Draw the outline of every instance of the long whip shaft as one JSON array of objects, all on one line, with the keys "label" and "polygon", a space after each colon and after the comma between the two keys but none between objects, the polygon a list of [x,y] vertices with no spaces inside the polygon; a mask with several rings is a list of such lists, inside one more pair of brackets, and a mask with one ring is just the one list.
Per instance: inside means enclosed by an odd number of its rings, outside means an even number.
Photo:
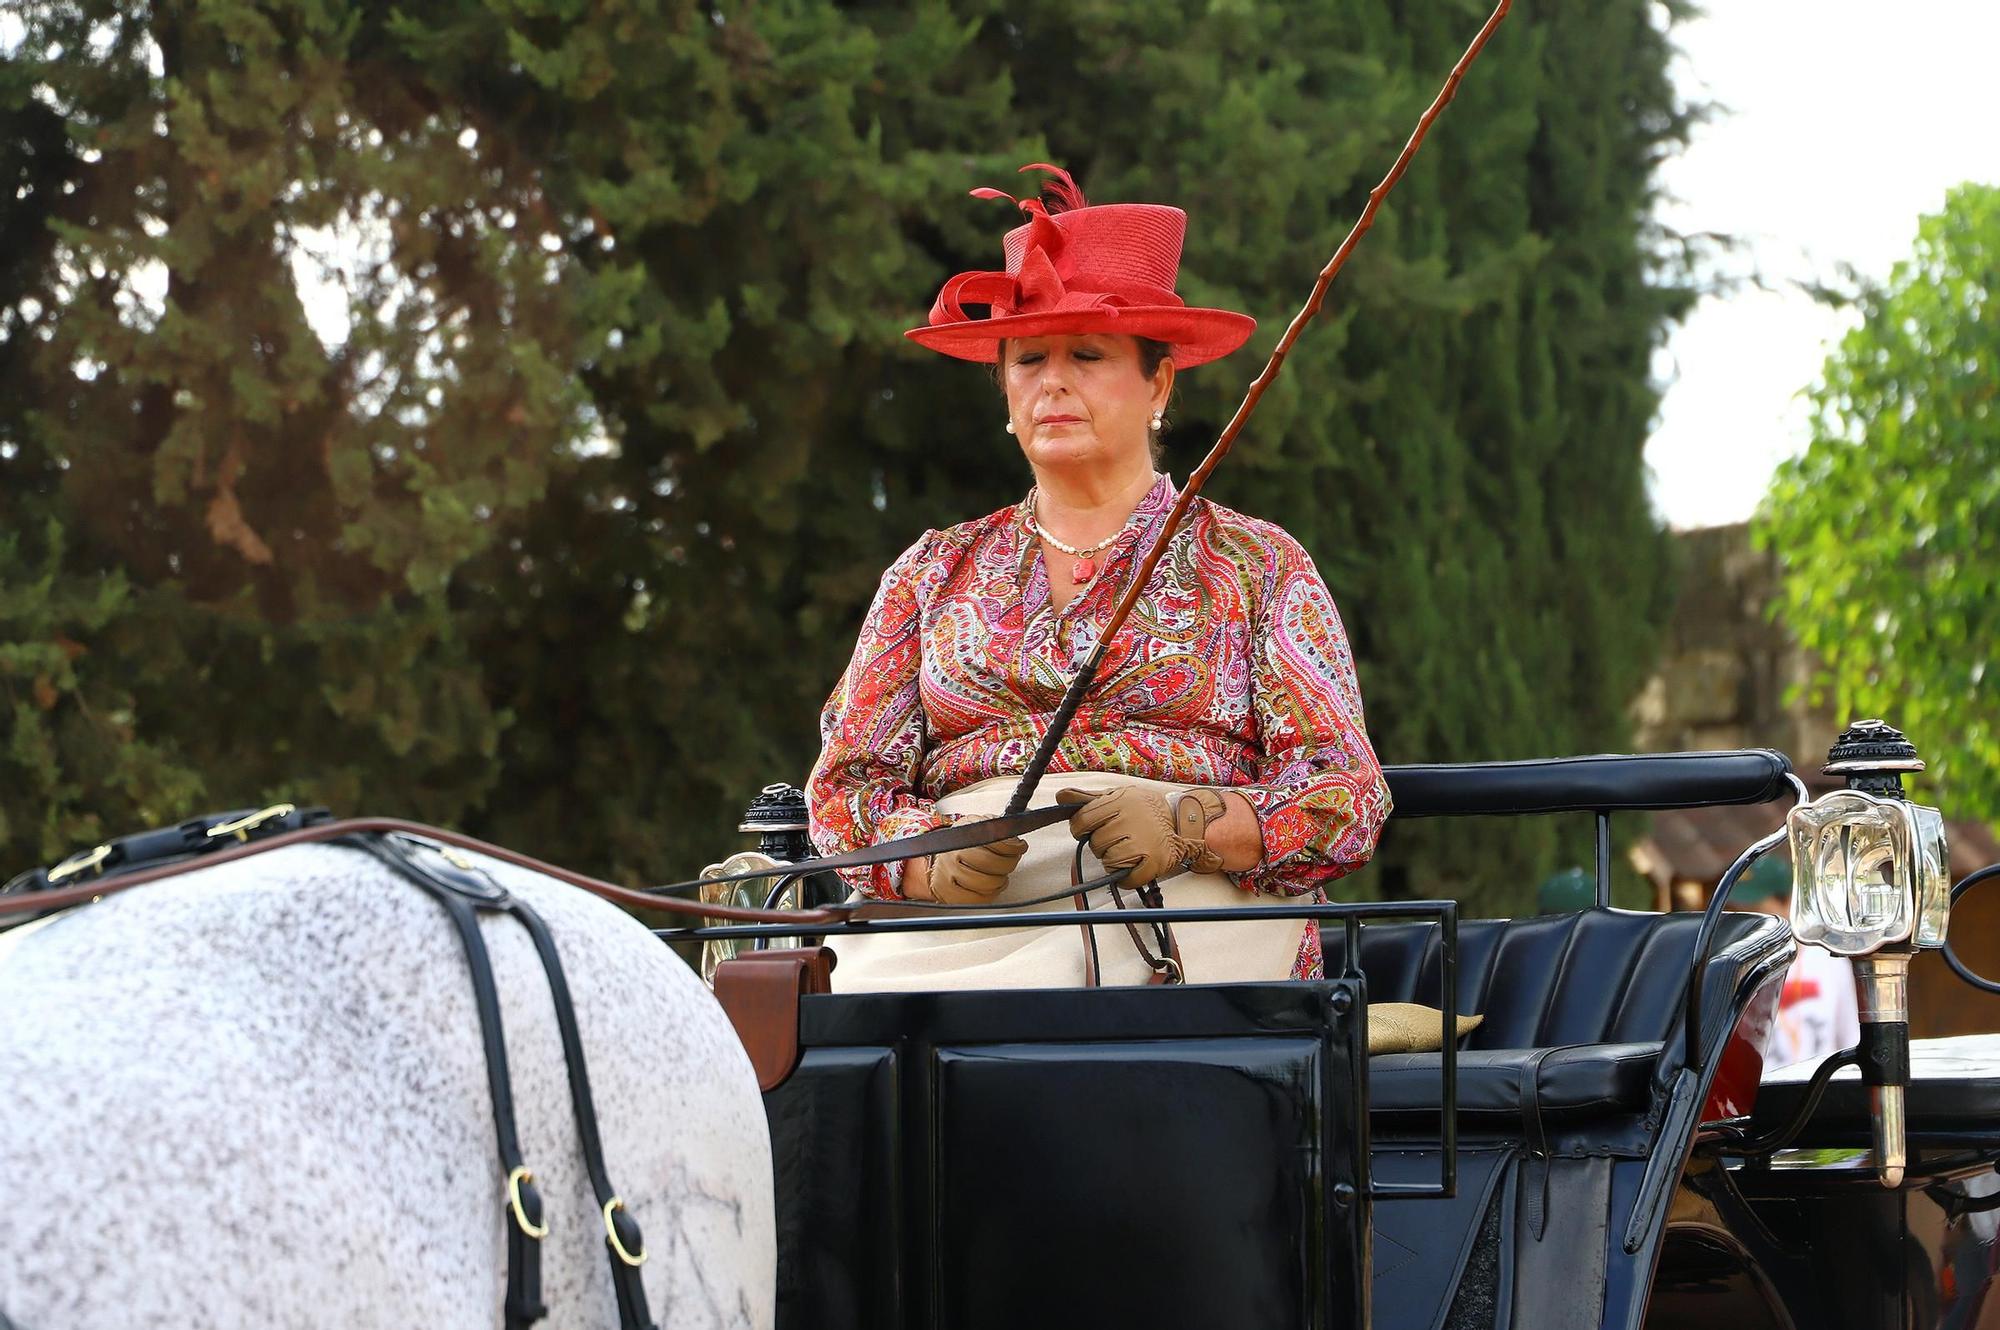
[{"label": "long whip shaft", "polygon": [[1088,656],[1072,680],[1006,807],[1007,816],[1024,812],[1035,787],[1046,772],[1084,696],[1102,666],[1112,639],[1129,617],[1170,542],[1205,483],[1229,451],[1308,322],[1320,311],[1328,289],[1372,224],[1384,198],[1402,178],[1434,121],[1452,100],[1465,73],[1511,8],[1512,0],[1501,0],[1456,63],[1384,178],[1371,191],[1362,212],[1326,266],[1320,272],[1309,298],[1291,321],[1273,353],[1213,446],[1188,478],[1165,521]]}]

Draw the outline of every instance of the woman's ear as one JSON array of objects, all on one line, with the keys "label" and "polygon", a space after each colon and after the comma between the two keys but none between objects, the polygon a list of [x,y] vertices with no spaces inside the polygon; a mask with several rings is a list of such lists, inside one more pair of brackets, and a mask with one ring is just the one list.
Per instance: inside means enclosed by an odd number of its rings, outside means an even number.
[{"label": "woman's ear", "polygon": [[1175,365],[1169,357],[1161,361],[1154,375],[1153,410],[1156,414],[1164,412],[1171,398],[1173,384],[1175,376]]}]

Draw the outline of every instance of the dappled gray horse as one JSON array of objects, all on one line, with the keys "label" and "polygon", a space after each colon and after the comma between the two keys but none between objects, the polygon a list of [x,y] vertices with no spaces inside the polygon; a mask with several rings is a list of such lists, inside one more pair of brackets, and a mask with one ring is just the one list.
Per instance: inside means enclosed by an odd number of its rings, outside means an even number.
[{"label": "dappled gray horse", "polygon": [[[21,1330],[167,1324],[213,1326],[500,1326],[506,1279],[504,1188],[480,1032],[464,951],[441,905],[371,856],[339,845],[298,845],[145,886],[0,939],[0,1315]],[[689,968],[618,908],[537,875],[471,855],[473,861],[547,920],[569,978],[610,1171],[645,1236],[644,1290],[660,1327],[768,1326],[772,1320],[775,1244],[767,1127],[752,1071],[724,1015]],[[585,1172],[548,983],[525,929],[505,916],[480,916],[497,979],[523,1156],[540,1180],[550,1234],[541,1244],[549,1328],[617,1325],[602,1217]]]}]

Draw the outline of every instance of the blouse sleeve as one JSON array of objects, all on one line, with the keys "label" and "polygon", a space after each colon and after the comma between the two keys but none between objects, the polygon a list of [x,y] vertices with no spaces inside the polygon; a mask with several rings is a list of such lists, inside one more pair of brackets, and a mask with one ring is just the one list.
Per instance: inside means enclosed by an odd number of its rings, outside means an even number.
[{"label": "blouse sleeve", "polygon": [[1260,820],[1264,854],[1258,866],[1238,876],[1243,888],[1276,894],[1306,895],[1368,862],[1392,805],[1388,788],[1367,735],[1351,651],[1336,606],[1305,550],[1280,532],[1273,543],[1251,647],[1253,698],[1263,750],[1255,785],[1238,789],[1252,804]]},{"label": "blouse sleeve", "polygon": [[[919,693],[921,630],[918,595],[937,535],[929,531],[887,570],[862,627],[850,664],[821,712],[822,748],[807,785],[811,838],[821,853],[836,853],[913,835],[950,822],[916,792],[928,736]],[[903,865],[899,862],[842,871],[842,876],[859,892],[899,899]]]}]

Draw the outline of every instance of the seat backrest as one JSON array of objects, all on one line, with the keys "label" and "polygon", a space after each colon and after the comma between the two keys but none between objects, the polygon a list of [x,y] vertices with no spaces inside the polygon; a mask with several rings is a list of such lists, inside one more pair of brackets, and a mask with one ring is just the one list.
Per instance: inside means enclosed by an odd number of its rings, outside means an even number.
[{"label": "seat backrest", "polygon": [[[1473,1049],[1530,1048],[1592,1043],[1662,1042],[1679,1030],[1700,915],[1593,909],[1577,913],[1512,920],[1461,920],[1458,927],[1459,1011],[1486,1017],[1465,1045]],[[1361,963],[1371,1001],[1440,1002],[1441,933],[1438,924],[1370,924],[1361,930]],[[1718,1014],[1730,1011],[1743,970],[1783,946],[1790,933],[1780,921],[1762,914],[1730,913],[1721,920],[1704,981],[1703,1011]],[[1329,977],[1345,964],[1345,940],[1337,929],[1328,927],[1323,939]]]}]

